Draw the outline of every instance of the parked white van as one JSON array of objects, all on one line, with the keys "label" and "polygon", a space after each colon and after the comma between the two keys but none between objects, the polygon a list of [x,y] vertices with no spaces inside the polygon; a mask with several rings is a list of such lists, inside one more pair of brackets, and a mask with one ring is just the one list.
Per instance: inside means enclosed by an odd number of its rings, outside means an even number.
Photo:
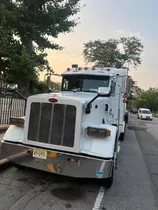
[{"label": "parked white van", "polygon": [[138,119],[145,119],[152,120],[153,118],[152,114],[150,110],[150,109],[143,108],[139,108],[138,113],[137,115]]}]

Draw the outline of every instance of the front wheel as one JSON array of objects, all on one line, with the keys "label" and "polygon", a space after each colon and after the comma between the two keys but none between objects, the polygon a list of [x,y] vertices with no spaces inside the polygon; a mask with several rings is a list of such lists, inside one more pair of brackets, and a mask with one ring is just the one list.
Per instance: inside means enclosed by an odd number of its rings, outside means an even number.
[{"label": "front wheel", "polygon": [[111,187],[113,183],[114,169],[114,168],[113,166],[111,176],[109,178],[103,179],[101,181],[101,185],[106,188],[108,189],[111,188]]},{"label": "front wheel", "polygon": [[121,141],[123,141],[125,136],[125,133],[121,133],[119,139]]}]

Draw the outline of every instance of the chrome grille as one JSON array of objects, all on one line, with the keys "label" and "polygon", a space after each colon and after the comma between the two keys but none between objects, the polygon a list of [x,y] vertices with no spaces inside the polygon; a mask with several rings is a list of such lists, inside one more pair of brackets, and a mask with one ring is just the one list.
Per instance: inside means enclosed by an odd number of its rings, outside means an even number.
[{"label": "chrome grille", "polygon": [[35,103],[35,102],[31,104],[31,108],[29,122],[28,136],[28,140],[35,141],[57,145],[71,147],[75,146],[74,145],[75,128],[76,118],[76,107],[72,105],[59,104],[43,103]]}]

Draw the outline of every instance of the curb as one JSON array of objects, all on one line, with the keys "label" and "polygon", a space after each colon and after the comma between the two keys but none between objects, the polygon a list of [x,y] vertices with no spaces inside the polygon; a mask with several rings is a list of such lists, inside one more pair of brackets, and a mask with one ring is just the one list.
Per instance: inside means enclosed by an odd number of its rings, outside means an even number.
[{"label": "curb", "polygon": [[10,159],[9,161],[6,157],[5,159],[0,160],[0,171],[5,169],[12,165]]}]

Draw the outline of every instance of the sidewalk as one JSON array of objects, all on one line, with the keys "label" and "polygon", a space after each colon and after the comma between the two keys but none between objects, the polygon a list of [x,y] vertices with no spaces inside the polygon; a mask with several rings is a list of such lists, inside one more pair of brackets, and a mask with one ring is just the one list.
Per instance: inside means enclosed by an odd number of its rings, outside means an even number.
[{"label": "sidewalk", "polygon": [[[10,166],[11,164],[9,160],[7,158],[7,154],[1,154],[1,146],[0,149],[0,170],[3,169],[4,169]],[[0,143],[4,135],[6,130],[8,129],[9,125],[4,124],[0,124]]]}]

